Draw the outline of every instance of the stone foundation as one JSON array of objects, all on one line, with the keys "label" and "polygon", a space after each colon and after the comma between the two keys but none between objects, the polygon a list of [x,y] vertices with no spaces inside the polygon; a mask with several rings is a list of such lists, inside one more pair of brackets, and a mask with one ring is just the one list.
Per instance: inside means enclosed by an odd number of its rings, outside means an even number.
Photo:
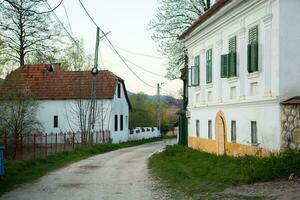
[{"label": "stone foundation", "polygon": [[282,105],[281,108],[281,142],[281,148],[282,150],[293,149],[300,149],[300,105]]}]

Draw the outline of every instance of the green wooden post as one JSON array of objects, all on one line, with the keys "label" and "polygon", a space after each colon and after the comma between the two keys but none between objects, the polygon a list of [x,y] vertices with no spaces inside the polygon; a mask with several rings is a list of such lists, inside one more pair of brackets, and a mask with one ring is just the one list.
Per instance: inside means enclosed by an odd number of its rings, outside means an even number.
[{"label": "green wooden post", "polygon": [[[178,144],[182,145],[187,146],[188,142],[188,131],[186,114],[188,102],[188,67],[187,65],[182,69],[181,70],[181,78],[183,81],[183,101],[182,106],[179,112],[178,111],[179,123],[179,137]],[[186,63],[188,63],[187,60],[187,55],[186,58]]]}]

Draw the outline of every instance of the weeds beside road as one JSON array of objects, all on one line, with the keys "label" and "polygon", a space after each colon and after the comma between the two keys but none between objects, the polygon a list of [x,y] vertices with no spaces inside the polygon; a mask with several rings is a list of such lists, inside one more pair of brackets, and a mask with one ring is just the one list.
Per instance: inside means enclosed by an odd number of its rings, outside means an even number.
[{"label": "weeds beside road", "polygon": [[219,156],[203,152],[201,152],[177,145],[174,146],[168,146],[165,151],[152,156],[149,161],[149,166],[153,171],[157,175],[169,185],[177,189],[190,195],[198,193],[208,193],[221,192],[226,188],[235,185],[271,180],[283,176],[287,176],[291,173],[300,172],[300,151],[290,151],[267,157],[261,157],[249,156],[241,157]]},{"label": "weeds beside road", "polygon": [[88,147],[79,147],[74,150],[70,151],[65,151],[54,154],[46,157],[40,158],[34,160],[20,161],[5,161],[5,175],[0,181],[0,195],[14,188],[18,184],[19,184],[35,180],[48,172],[52,171],[65,166],[69,164],[86,158],[94,155],[104,153],[115,150],[123,148],[130,147],[147,143],[151,142],[160,141],[162,138],[152,138],[143,140],[127,142],[118,144],[99,144],[94,146]]}]

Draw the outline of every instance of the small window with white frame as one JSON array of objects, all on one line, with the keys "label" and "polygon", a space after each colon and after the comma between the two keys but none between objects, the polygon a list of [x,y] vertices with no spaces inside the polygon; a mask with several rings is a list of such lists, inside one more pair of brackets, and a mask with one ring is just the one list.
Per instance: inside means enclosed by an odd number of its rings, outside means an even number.
[{"label": "small window with white frame", "polygon": [[208,138],[211,139],[212,139],[212,120],[208,120]]},{"label": "small window with white frame", "polygon": [[251,143],[252,145],[256,145],[258,144],[257,131],[257,121],[251,121]]},{"label": "small window with white frame", "polygon": [[200,135],[200,121],[198,120],[196,120],[196,136],[199,137]]},{"label": "small window with white frame", "polygon": [[231,142],[235,143],[236,141],[236,122],[237,121],[233,120],[231,122]]}]

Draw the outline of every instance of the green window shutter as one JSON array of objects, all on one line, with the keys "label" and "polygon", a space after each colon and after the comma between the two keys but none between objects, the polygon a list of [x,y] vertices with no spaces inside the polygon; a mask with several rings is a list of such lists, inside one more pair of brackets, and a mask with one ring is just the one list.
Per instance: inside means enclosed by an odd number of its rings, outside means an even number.
[{"label": "green window shutter", "polygon": [[200,69],[198,64],[196,67],[195,65],[195,85],[198,86],[199,86],[200,82]]},{"label": "green window shutter", "polygon": [[229,77],[233,77],[236,76],[236,54],[235,52],[231,52],[229,55],[229,63],[228,61],[229,65]]},{"label": "green window shutter", "polygon": [[251,46],[251,71],[253,72],[258,71],[258,44],[256,43],[252,43]]},{"label": "green window shutter", "polygon": [[249,44],[254,43],[258,43],[258,26],[255,26],[249,29]]},{"label": "green window shutter", "polygon": [[194,60],[195,69],[194,70],[195,73],[194,74],[195,79],[194,84],[196,86],[198,86],[200,83],[200,56],[196,56]]},{"label": "green window shutter", "polygon": [[207,83],[211,83],[212,81],[212,49],[208,49],[210,50],[207,50],[206,55],[206,81]]},{"label": "green window shutter", "polygon": [[188,87],[191,87],[192,85],[192,68],[189,68],[188,71]]},{"label": "green window shutter", "polygon": [[247,65],[248,73],[251,73],[252,71],[251,67],[252,69],[251,64],[251,44],[248,44],[247,47]]},{"label": "green window shutter", "polygon": [[231,38],[229,40],[229,52],[236,52],[236,36],[235,36]]},{"label": "green window shutter", "polygon": [[221,55],[221,78],[227,78],[228,76],[228,54],[224,54],[226,55]]},{"label": "green window shutter", "polygon": [[200,64],[200,57],[198,56],[197,55],[194,59],[194,66],[199,66]]}]

